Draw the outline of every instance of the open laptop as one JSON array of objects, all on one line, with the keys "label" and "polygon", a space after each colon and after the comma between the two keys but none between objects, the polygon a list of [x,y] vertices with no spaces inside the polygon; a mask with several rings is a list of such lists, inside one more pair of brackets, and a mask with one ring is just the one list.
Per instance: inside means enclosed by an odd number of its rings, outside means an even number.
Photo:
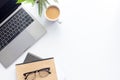
[{"label": "open laptop", "polygon": [[16,4],[16,0],[0,0],[0,61],[5,68],[9,67],[18,57],[24,53],[24,51],[25,51],[31,46],[46,33],[46,31],[42,25],[26,10],[25,9],[21,4]]}]

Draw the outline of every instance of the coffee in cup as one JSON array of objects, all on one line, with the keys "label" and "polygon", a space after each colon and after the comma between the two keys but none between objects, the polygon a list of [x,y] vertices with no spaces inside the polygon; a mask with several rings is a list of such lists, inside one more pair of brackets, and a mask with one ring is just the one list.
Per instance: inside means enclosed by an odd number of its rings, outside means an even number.
[{"label": "coffee in cup", "polygon": [[50,21],[54,21],[58,20],[60,13],[60,12],[59,8],[55,5],[50,5],[46,10],[46,11],[45,15],[48,20]]}]

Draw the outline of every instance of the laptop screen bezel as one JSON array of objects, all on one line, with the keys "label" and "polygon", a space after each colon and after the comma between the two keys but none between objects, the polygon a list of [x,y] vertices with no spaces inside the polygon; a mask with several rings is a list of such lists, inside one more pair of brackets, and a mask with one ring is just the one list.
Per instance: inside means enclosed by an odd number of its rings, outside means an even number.
[{"label": "laptop screen bezel", "polygon": [[[2,23],[10,14],[12,14],[21,4],[18,4],[16,3],[17,2],[17,0],[8,0],[8,1],[6,1],[5,3],[3,3],[3,6],[0,7],[0,23]],[[2,1],[1,2],[2,2]],[[1,3],[2,4],[2,3]]]}]

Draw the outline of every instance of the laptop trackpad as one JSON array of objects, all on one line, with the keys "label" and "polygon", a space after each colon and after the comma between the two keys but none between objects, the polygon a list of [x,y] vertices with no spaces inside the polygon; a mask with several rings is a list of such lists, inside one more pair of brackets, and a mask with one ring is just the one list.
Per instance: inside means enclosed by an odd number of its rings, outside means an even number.
[{"label": "laptop trackpad", "polygon": [[35,41],[33,37],[26,31],[24,30],[20,35],[15,38],[12,42],[7,45],[8,46],[4,48],[0,53],[0,61],[3,65],[3,66],[7,68],[8,67],[16,60],[17,60],[17,58],[21,56],[24,52],[24,51],[30,47]]}]

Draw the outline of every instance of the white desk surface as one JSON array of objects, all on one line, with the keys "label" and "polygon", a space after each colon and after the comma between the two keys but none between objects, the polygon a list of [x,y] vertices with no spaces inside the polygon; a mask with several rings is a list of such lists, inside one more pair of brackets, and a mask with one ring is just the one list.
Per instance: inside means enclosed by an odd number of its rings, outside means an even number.
[{"label": "white desk surface", "polygon": [[28,52],[30,52],[40,57],[46,58],[49,57],[55,57],[56,63],[56,65],[59,65],[60,69],[64,72],[65,76],[65,80],[120,80],[120,1],[118,0],[59,0],[59,6],[61,10],[61,14],[60,19],[62,22],[62,24],[55,23],[51,23],[45,20],[44,15],[40,18],[37,13],[37,8],[26,4],[26,6],[31,13],[44,25],[47,30],[47,34],[43,37],[34,45],[29,49],[16,61],[7,69],[5,69],[0,63],[0,80],[16,80],[15,64],[22,63],[24,59]]}]

